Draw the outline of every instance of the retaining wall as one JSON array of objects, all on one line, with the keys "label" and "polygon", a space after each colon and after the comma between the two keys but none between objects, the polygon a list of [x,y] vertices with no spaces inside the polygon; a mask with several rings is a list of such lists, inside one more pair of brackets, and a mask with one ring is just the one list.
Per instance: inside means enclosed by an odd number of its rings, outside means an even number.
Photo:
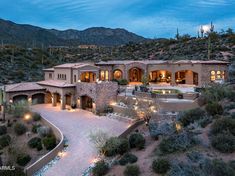
[{"label": "retaining wall", "polygon": [[35,162],[31,165],[26,168],[25,167],[25,172],[27,176],[31,176],[36,172],[39,170],[53,159],[58,155],[58,153],[64,149],[64,138],[62,132],[53,124],[47,120],[42,117],[41,121],[47,126],[51,128],[54,134],[59,142],[57,146],[52,150],[50,151]]}]

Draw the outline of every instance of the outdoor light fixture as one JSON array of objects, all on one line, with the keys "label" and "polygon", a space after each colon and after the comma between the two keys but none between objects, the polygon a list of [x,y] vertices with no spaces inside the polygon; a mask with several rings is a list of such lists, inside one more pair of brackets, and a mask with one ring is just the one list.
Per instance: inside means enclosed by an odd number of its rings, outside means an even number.
[{"label": "outdoor light fixture", "polygon": [[24,115],[24,119],[27,121],[31,119],[31,114],[28,113]]},{"label": "outdoor light fixture", "polygon": [[8,101],[11,103],[13,103],[13,100],[11,99]]}]

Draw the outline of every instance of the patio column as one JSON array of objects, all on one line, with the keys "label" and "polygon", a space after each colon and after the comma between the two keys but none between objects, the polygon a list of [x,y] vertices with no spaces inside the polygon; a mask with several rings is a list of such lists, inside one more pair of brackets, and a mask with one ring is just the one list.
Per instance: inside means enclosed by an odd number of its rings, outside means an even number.
[{"label": "patio column", "polygon": [[52,106],[54,106],[55,107],[57,103],[57,94],[56,93],[52,93]]},{"label": "patio column", "polygon": [[175,72],[172,72],[171,79],[171,83],[169,83],[173,86],[177,85],[176,84],[175,76]]},{"label": "patio column", "polygon": [[64,110],[66,107],[66,97],[63,93],[61,96],[61,110]]}]

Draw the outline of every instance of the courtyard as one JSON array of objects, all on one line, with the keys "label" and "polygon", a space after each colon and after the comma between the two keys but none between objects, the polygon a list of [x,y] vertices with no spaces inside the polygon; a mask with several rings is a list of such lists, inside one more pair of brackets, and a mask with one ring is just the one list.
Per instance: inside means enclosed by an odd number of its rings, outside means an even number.
[{"label": "courtyard", "polygon": [[121,134],[128,127],[129,123],[122,122],[112,119],[97,116],[90,112],[78,109],[74,111],[62,110],[58,107],[53,107],[49,104],[43,104],[32,106],[33,110],[41,114],[41,115],[59,128],[68,140],[68,148],[64,156],[52,167],[47,171],[45,173],[46,176],[54,176],[59,174],[61,176],[82,175],[83,171],[87,169],[91,164],[97,155],[97,151],[95,147],[91,141],[90,143],[89,136],[90,132],[95,130],[100,129],[106,132],[110,135],[117,136]]}]

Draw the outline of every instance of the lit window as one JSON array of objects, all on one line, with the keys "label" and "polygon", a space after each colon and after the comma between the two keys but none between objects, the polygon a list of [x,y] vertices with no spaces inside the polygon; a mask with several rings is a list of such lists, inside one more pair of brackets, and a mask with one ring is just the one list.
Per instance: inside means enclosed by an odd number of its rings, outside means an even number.
[{"label": "lit window", "polygon": [[215,71],[211,71],[211,81],[215,81],[216,77],[215,76]]},{"label": "lit window", "polygon": [[115,70],[114,73],[114,79],[118,79],[117,80],[122,78],[122,72],[119,70]]},{"label": "lit window", "polygon": [[100,78],[103,82],[105,79],[105,73],[106,72],[102,71],[100,73]]},{"label": "lit window", "polygon": [[109,80],[109,72],[107,71],[105,71],[105,80]]},{"label": "lit window", "polygon": [[221,71],[217,71],[217,79],[221,79]]}]

